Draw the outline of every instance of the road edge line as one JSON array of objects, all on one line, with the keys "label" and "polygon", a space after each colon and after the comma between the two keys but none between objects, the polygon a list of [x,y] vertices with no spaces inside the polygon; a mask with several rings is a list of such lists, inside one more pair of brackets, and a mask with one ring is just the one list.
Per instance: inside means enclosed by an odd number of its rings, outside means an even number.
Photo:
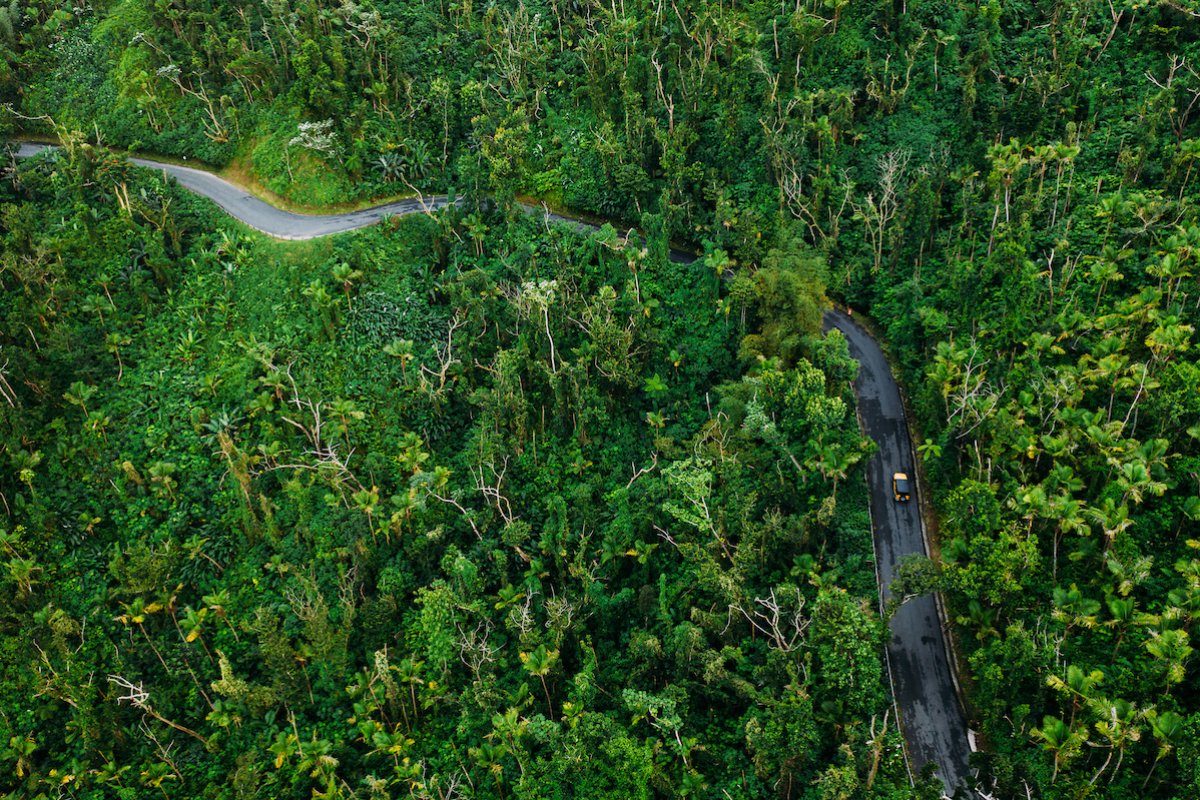
[{"label": "road edge line", "polygon": [[[879,344],[899,393],[905,417],[905,434],[913,456],[918,492],[919,515],[923,545],[926,552],[926,557],[932,560],[934,549],[926,521],[927,515],[933,516],[932,502],[926,490],[925,472],[923,462],[918,455],[913,436],[914,425],[910,402],[904,383],[897,378],[897,372],[894,367],[892,355],[883,345],[884,340],[873,332],[869,317],[865,318],[851,317],[852,324],[858,325]],[[960,660],[949,633],[951,629],[944,606],[944,599],[941,592],[932,592],[943,635],[943,644],[950,667],[951,679],[964,721],[970,722],[969,707],[959,678]],[[970,736],[969,743],[972,752],[978,752]],[[968,733],[973,732],[968,725]]]},{"label": "road edge line", "polygon": [[[877,595],[878,613],[888,633],[889,641],[891,636],[890,622],[884,612],[883,587],[880,572],[878,550],[876,543],[876,528],[871,500],[869,468],[864,464],[863,480],[868,492],[866,505],[868,512],[872,550],[872,559]],[[904,733],[905,723],[899,708],[891,659],[887,643],[882,647],[893,708],[901,738],[901,749],[910,786],[915,788],[916,784],[908,751],[908,740]],[[872,441],[866,431],[862,416],[858,393],[852,380],[851,388],[854,395],[856,420],[861,435]],[[861,370],[861,363],[856,358],[855,363]],[[838,330],[837,325],[831,325],[831,329]],[[832,310],[839,311],[835,306]]]},{"label": "road edge line", "polygon": [[[926,521],[928,514],[931,518],[934,514],[931,499],[928,494],[923,461],[918,454],[912,432],[915,427],[912,422],[912,414],[909,399],[902,383],[896,380],[905,416],[905,433],[913,457],[918,490],[919,517],[923,544],[928,559],[933,560],[934,548]],[[945,607],[945,602],[942,591],[933,592],[935,603],[943,636],[943,645],[950,668],[951,679],[964,721],[969,723],[970,718],[964,690],[960,682],[959,673],[961,665],[951,634],[951,628]],[[973,752],[977,752],[973,737],[968,736],[968,744]],[[968,723],[967,729],[969,733],[973,733]],[[884,350],[885,359],[889,354]],[[893,368],[893,379],[896,374]]]}]

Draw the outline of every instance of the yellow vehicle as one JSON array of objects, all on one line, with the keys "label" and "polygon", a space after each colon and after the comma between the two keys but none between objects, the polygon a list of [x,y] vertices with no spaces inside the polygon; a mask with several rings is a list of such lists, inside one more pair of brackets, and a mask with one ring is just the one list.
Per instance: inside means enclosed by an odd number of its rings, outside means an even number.
[{"label": "yellow vehicle", "polygon": [[911,498],[911,489],[907,473],[897,472],[893,474],[892,485],[894,497],[897,502],[908,502]]}]

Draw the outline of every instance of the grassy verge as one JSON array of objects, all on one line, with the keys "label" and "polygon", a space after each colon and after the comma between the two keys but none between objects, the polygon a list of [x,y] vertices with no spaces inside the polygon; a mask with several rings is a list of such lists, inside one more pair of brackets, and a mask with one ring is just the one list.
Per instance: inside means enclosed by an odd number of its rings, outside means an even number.
[{"label": "grassy verge", "polygon": [[[411,198],[417,196],[411,192],[392,194],[343,203],[323,204],[310,204],[296,201],[272,191],[255,176],[250,159],[240,156],[235,158],[225,167],[216,171],[206,166],[201,167],[244,189],[259,199],[281,209],[295,213],[312,215],[353,212],[397,201]],[[184,164],[198,167],[196,163]],[[158,160],[159,156],[147,156]]]},{"label": "grassy verge", "polygon": [[[107,149],[125,156],[148,159],[165,164],[188,167],[212,173],[277,208],[299,214],[318,215],[353,212],[397,201],[416,197],[411,192],[364,199],[352,202],[333,204],[315,205],[298,202],[273,192],[256,178],[248,161],[238,158],[225,167],[218,169],[202,161],[163,155],[152,151],[142,150],[131,151],[105,145]],[[40,144],[55,145],[60,144],[55,137],[36,135],[18,135],[12,141]]]},{"label": "grassy verge", "polygon": [[[249,158],[238,156],[225,168],[217,169],[201,161],[177,158],[143,150],[132,151],[111,147],[107,149],[127,156],[148,159],[165,164],[194,168],[212,173],[274,207],[297,214],[316,215],[350,213],[415,197],[414,193],[402,193],[344,203],[317,205],[296,202],[269,189],[255,175]],[[531,196],[519,195],[516,201],[535,207],[543,207],[562,217],[598,226],[613,222],[602,217],[568,208],[559,203],[546,201]],[[21,135],[15,141],[54,145],[58,143],[54,137]],[[696,254],[695,247],[673,241],[668,246],[679,251]],[[620,234],[637,228],[624,223],[614,223],[614,227]],[[254,230],[244,225],[240,226],[249,231]]]}]

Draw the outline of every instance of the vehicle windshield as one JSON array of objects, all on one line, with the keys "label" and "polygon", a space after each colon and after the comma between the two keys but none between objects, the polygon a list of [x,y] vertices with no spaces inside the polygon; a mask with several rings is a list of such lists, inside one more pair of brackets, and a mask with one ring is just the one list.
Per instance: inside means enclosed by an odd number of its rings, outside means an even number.
[{"label": "vehicle windshield", "polygon": [[908,480],[904,479],[896,479],[895,484],[896,489],[898,493],[904,494],[909,492],[909,484]]}]

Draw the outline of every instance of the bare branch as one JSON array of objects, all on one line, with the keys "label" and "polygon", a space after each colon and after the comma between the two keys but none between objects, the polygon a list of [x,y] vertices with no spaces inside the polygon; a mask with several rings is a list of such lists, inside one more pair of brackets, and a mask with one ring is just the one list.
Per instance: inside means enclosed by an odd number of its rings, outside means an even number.
[{"label": "bare branch", "polygon": [[630,465],[634,468],[634,473],[627,484],[625,489],[629,489],[638,478],[653,471],[657,466],[658,454],[656,453],[652,455],[652,461],[651,465],[645,468],[638,468],[635,463]]},{"label": "bare branch", "polygon": [[733,612],[737,612],[759,633],[766,637],[772,647],[785,653],[791,653],[803,644],[805,632],[811,621],[803,615],[803,611],[806,601],[798,587],[790,587],[794,593],[794,599],[789,591],[782,602],[776,595],[776,589],[772,588],[766,598],[754,598],[749,609],[740,605],[729,605],[730,620],[726,628],[731,624]]}]

